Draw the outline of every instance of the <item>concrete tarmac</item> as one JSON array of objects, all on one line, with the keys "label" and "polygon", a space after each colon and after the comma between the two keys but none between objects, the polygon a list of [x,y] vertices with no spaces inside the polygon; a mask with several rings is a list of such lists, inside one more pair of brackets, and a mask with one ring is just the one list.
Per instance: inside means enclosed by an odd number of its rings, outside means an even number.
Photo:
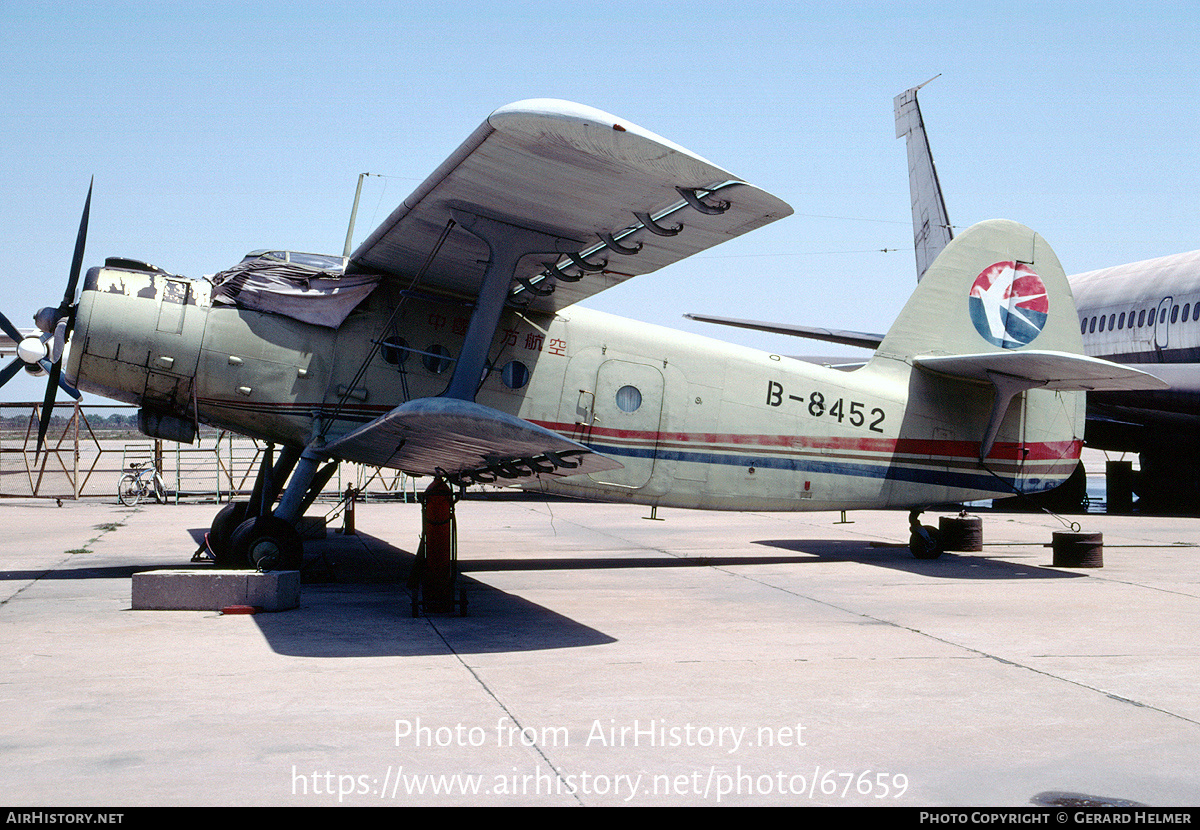
[{"label": "concrete tarmac", "polygon": [[308,543],[309,577],[298,610],[252,616],[130,610],[131,573],[144,569],[185,567],[216,505],[122,507],[112,501],[0,503],[0,659],[3,665],[0,785],[8,803],[30,806],[241,805],[723,805],[1022,806],[1097,802],[1171,807],[1200,805],[1200,600],[1198,519],[1086,516],[1083,528],[1105,533],[1103,569],[1052,568],[1049,541],[1062,524],[1045,514],[983,513],[985,552],[915,561],[906,548],[905,513],[805,514],[713,513],[661,509],[653,522],[644,507],[501,499],[458,504],[459,550],[470,615],[413,618],[404,584],[419,533],[419,507],[393,503],[360,504],[355,535]]}]

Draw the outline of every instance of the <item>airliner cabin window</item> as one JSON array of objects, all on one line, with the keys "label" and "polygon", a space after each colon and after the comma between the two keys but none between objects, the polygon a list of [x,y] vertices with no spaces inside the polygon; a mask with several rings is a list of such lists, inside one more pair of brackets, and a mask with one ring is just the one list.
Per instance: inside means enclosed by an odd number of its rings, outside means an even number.
[{"label": "airliner cabin window", "polygon": [[1173,325],[1177,320],[1179,312],[1179,305],[1173,305],[1171,311],[1170,321]]},{"label": "airliner cabin window", "polygon": [[1187,321],[1190,309],[1190,303],[1186,303],[1183,307],[1180,318],[1181,322],[1185,322]]},{"label": "airliner cabin window", "polygon": [[1106,325],[1106,317],[1102,315],[1099,318],[1099,331],[1104,333]]},{"label": "airliner cabin window", "polygon": [[1081,334],[1086,334],[1087,332],[1088,321],[1085,317],[1081,322]]},{"label": "airliner cabin window", "polygon": [[1138,319],[1138,326],[1141,327],[1145,325],[1145,321],[1146,311],[1142,310],[1139,314]]},{"label": "airliner cabin window", "polygon": [[1125,313],[1121,312],[1118,318],[1117,325],[1118,330],[1123,330],[1125,321]]},{"label": "airliner cabin window", "polygon": [[1112,313],[1109,317],[1108,327],[1110,331],[1115,329],[1115,323],[1116,315]]}]

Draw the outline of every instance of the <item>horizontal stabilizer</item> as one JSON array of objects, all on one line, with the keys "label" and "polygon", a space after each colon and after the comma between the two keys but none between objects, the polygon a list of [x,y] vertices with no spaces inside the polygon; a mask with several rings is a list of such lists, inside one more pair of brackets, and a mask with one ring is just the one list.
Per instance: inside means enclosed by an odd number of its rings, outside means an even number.
[{"label": "horizontal stabilizer", "polygon": [[1011,400],[1018,394],[1034,388],[1066,392],[1074,391],[1159,390],[1168,388],[1168,384],[1154,376],[1131,367],[1083,355],[1063,352],[1031,350],[1025,351],[1006,350],[979,354],[914,357],[912,363],[922,371],[993,385],[995,392],[991,412],[980,446],[980,459],[986,458],[995,442],[1002,420]]},{"label": "horizontal stabilizer", "polygon": [[684,314],[685,318],[708,323],[800,337],[845,345],[871,349],[877,348],[883,339],[883,335],[845,330],[836,330],[787,324],[773,323],[697,314]]},{"label": "horizontal stabilizer", "polygon": [[323,451],[336,458],[423,475],[444,474],[457,483],[512,483],[542,475],[570,476],[620,468],[622,464],[531,422],[473,402],[440,397],[414,399],[326,446]]},{"label": "horizontal stabilizer", "polygon": [[913,362],[919,369],[985,383],[994,383],[996,374],[1020,381],[1027,388],[1040,388],[1063,391],[1102,391],[1159,390],[1169,388],[1169,384],[1151,374],[1129,366],[1087,356],[1054,351],[1009,351],[980,354],[914,357]]}]

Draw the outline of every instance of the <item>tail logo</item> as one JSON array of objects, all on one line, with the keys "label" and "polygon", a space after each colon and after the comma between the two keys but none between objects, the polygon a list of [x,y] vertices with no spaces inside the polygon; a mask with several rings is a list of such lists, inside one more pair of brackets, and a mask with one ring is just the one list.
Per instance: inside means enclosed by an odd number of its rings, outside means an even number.
[{"label": "tail logo", "polygon": [[1003,348],[1012,349],[1027,345],[1039,335],[1046,323],[1048,314],[1048,302],[1045,285],[1037,274],[1026,264],[1012,261],[996,262],[982,271],[972,285],[969,295],[969,313],[976,330],[986,341]]}]

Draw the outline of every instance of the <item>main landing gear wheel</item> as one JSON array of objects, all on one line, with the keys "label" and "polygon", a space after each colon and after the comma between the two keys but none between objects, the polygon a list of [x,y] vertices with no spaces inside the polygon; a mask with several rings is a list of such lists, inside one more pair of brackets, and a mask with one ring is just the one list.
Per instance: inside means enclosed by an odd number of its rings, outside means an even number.
[{"label": "main landing gear wheel", "polygon": [[233,557],[264,571],[277,570],[298,570],[303,562],[303,545],[299,534],[290,523],[276,516],[270,515],[246,519],[233,531],[230,541]]},{"label": "main landing gear wheel", "polygon": [[208,545],[214,555],[214,561],[219,567],[226,568],[249,567],[245,559],[237,559],[234,554],[231,539],[233,533],[246,519],[248,503],[244,502],[230,502],[221,509],[214,519],[208,537]]}]

